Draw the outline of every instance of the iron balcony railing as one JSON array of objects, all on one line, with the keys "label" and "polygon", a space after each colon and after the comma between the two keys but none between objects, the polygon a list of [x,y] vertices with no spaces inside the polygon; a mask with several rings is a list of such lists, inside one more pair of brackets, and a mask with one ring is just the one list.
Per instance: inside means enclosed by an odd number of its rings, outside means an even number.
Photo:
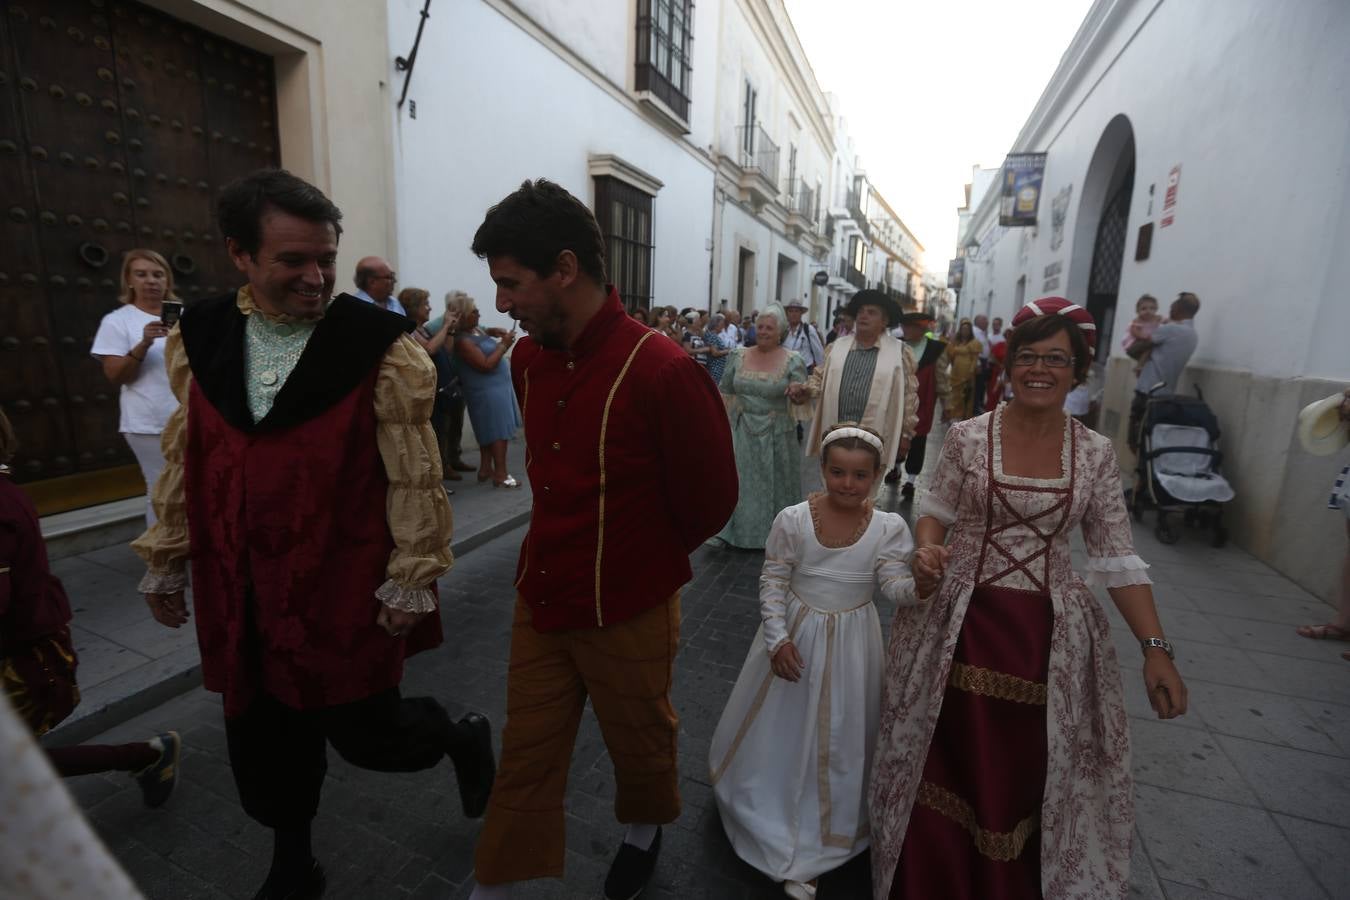
[{"label": "iron balcony railing", "polygon": [[872,237],[872,230],[871,225],[861,208],[861,197],[857,191],[850,191],[847,196],[846,205],[851,217],[859,226],[864,235],[871,241]]},{"label": "iron balcony railing", "polygon": [[790,212],[798,214],[814,226],[816,222],[816,195],[814,189],[805,185],[798,179],[796,183],[787,185],[787,206]]},{"label": "iron balcony railing", "polygon": [[855,269],[849,261],[840,258],[837,268],[837,275],[856,288],[864,290],[867,286],[867,280],[865,274]]},{"label": "iron balcony railing", "polygon": [[757,169],[766,179],[775,184],[778,182],[779,148],[769,137],[761,125],[737,126],[737,134],[739,149],[739,165],[744,169]]}]

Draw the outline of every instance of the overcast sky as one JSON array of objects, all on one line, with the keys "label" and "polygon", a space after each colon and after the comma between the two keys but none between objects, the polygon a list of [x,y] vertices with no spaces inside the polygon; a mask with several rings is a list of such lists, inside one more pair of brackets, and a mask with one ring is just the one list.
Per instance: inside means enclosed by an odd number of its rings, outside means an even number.
[{"label": "overcast sky", "polygon": [[973,164],[999,167],[1091,5],[1091,0],[1039,0],[1029,3],[1000,0],[784,0],[822,89],[837,94],[867,175],[925,248],[925,268],[944,270],[955,248],[956,213]]}]

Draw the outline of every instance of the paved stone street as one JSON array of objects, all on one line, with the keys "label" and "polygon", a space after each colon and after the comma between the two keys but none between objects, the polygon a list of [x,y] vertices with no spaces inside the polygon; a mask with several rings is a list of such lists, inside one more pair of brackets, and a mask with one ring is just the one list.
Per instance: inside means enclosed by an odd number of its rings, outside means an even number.
[{"label": "paved stone street", "polygon": [[[1162,724],[1147,709],[1134,640],[1112,612],[1133,729],[1138,818],[1131,897],[1176,900],[1347,897],[1350,868],[1350,666],[1338,658],[1342,645],[1304,640],[1293,634],[1295,624],[1326,621],[1329,608],[1238,549],[1215,550],[1193,533],[1171,548],[1155,543],[1148,526],[1135,528],[1141,555],[1153,563],[1158,603],[1192,694],[1190,715]],[[68,782],[103,837],[150,898],[248,898],[266,873],[271,838],[240,812],[226,759],[218,698],[198,688],[99,736],[117,741],[177,727],[184,735],[183,782],[166,808],[147,812],[128,780],[102,775]],[[673,698],[682,717],[681,762],[685,815],[666,831],[663,856],[648,900],[782,897],[781,890],[736,859],[722,833],[705,774],[708,742],[757,626],[758,554],[703,547],[694,556],[695,579],[684,594],[682,639]],[[480,824],[461,818],[451,766],[406,776],[358,771],[334,755],[315,833],[316,851],[329,870],[329,898],[464,898],[469,892],[472,847]],[[404,692],[437,695],[457,716],[470,709],[485,711],[499,730],[503,718],[514,561],[524,529],[516,529],[466,555],[442,585],[447,635],[445,646],[410,663]],[[588,713],[578,739],[569,788],[566,881],[533,883],[516,892],[522,898],[595,898],[622,830],[613,822],[611,769],[595,721]],[[821,900],[869,897],[866,858],[822,880]]]}]

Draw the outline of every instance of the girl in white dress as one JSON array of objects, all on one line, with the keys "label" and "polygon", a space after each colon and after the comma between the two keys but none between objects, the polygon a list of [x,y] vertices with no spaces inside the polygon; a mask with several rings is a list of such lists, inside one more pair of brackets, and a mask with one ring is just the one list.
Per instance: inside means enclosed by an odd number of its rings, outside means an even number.
[{"label": "girl in white dress", "polygon": [[849,423],[834,426],[822,441],[822,473],[826,491],[778,513],[767,540],[760,584],[761,625],[711,742],[710,776],[724,829],[738,855],[801,900],[815,896],[815,879],[864,851],[870,844],[865,792],[878,726],[884,659],[881,629],[873,599],[874,587],[900,606],[916,603],[909,561],[914,546],[908,527],[899,515],[873,509],[870,497],[881,470],[882,439],[874,432]]}]

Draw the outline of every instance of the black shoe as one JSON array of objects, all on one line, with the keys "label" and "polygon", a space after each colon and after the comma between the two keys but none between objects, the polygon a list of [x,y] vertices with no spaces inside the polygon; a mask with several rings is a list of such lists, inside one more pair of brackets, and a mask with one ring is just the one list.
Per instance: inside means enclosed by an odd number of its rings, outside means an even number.
[{"label": "black shoe", "polygon": [[453,460],[450,467],[453,471],[462,472],[467,472],[474,471],[477,467],[466,463],[462,460]]},{"label": "black shoe", "polygon": [[622,843],[610,868],[604,887],[605,900],[635,900],[642,892],[650,880],[660,853],[662,834],[659,826],[650,847],[645,851],[626,843]]},{"label": "black shoe", "polygon": [[901,497],[903,501],[912,501],[915,493],[915,485],[911,482],[906,482],[901,488]]},{"label": "black shoe", "polygon": [[455,769],[464,815],[472,819],[480,818],[485,812],[496,772],[491,739],[491,730],[489,720],[481,714],[473,713],[461,719],[457,725],[457,738],[455,747],[449,754]]},{"label": "black shoe", "polygon": [[884,478],[886,484],[894,484],[900,479],[900,471],[898,466],[888,471]]},{"label": "black shoe", "polygon": [[318,900],[323,894],[326,888],[326,878],[323,868],[316,860],[312,860],[310,869],[298,881],[285,883],[271,874],[254,896],[253,900]]},{"label": "black shoe", "polygon": [[161,745],[160,756],[156,761],[134,775],[143,795],[144,804],[148,808],[156,808],[163,805],[169,798],[176,785],[181,747],[181,740],[177,732],[171,731],[156,736]]}]

